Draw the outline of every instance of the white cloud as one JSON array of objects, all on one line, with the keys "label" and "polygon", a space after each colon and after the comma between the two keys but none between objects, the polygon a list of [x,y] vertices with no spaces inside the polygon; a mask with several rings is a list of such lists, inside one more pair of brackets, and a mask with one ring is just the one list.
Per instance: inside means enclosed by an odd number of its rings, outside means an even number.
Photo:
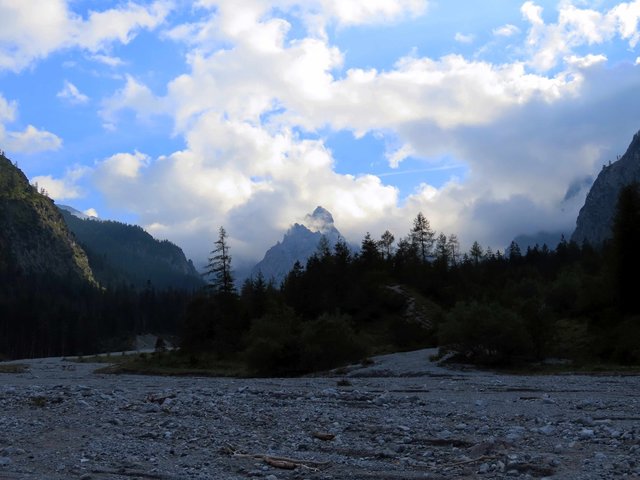
[{"label": "white cloud", "polygon": [[454,37],[455,41],[460,43],[467,44],[472,43],[476,37],[472,34],[462,34],[464,33],[457,32]]},{"label": "white cloud", "polygon": [[98,12],[91,11],[86,20],[70,11],[67,0],[31,0],[27,2],[19,2],[8,0],[0,0],[0,16],[2,28],[0,28],[0,70],[20,71],[36,60],[47,57],[52,52],[65,48],[82,48],[94,53],[101,52],[113,42],[128,43],[140,29],[155,29],[166,17],[170,10],[170,4],[165,1],[157,1],[145,6],[130,2],[120,7]]},{"label": "white cloud", "polygon": [[635,65],[640,65],[640,57],[637,57],[635,63]]},{"label": "white cloud", "polygon": [[[243,9],[233,8],[233,2],[201,2],[202,6],[217,7],[205,21],[172,29],[168,36],[189,42],[188,70],[168,83],[166,95],[159,97],[140,81],[129,76],[122,89],[104,103],[102,115],[107,123],[116,122],[119,110],[132,109],[140,118],[161,113],[173,117],[175,133],[185,139],[185,149],[152,160],[136,152],[108,159],[99,165],[95,180],[110,201],[137,213],[150,230],[184,245],[191,257],[204,258],[219,225],[226,225],[238,257],[259,257],[291,223],[321,204],[334,213],[338,227],[355,242],[369,229],[376,236],[388,227],[399,237],[406,233],[415,214],[422,209],[437,229],[459,234],[464,243],[476,240],[496,246],[505,245],[515,234],[545,228],[570,228],[582,197],[562,204],[567,186],[578,176],[593,172],[611,145],[621,145],[636,118],[638,77],[633,70],[593,68],[606,62],[604,55],[576,50],[578,46],[596,45],[615,34],[595,28],[600,17],[561,4],[558,24],[545,24],[540,7],[529,1],[521,9],[529,24],[526,58],[504,63],[472,60],[456,54],[437,58],[408,56],[386,70],[354,69],[336,75],[344,56],[321,32],[327,22],[377,21],[375,15],[349,14],[319,0],[294,9],[294,2],[281,2],[280,8],[307,21],[307,36],[287,42],[288,22],[275,14],[263,0],[248,1]],[[322,140],[303,139],[294,132],[302,129],[312,133],[325,128],[350,131],[357,135],[372,132],[397,138],[398,148],[386,153],[390,166],[395,168],[408,156],[425,159],[425,164],[446,154],[469,168],[467,178],[437,188],[424,182],[409,198],[400,198],[398,190],[372,175],[357,176],[336,174],[334,160]],[[622,113],[602,123],[601,105],[614,102]],[[561,60],[562,66],[549,75],[547,68]],[[309,17],[321,16],[315,30]],[[402,15],[416,14],[405,5]]]},{"label": "white cloud", "polygon": [[573,66],[579,68],[588,68],[595,65],[603,64],[607,62],[607,57],[603,55],[597,55],[589,54],[584,56],[571,55],[564,58],[564,62],[568,65]]},{"label": "white cloud", "polygon": [[30,124],[22,131],[6,131],[3,125],[0,125],[0,142],[4,145],[4,149],[8,151],[28,154],[51,150],[58,150],[62,145],[62,140],[54,134],[48,131],[40,130]]},{"label": "white cloud", "polygon": [[90,217],[97,218],[99,218],[99,215],[95,208],[90,208],[88,209],[83,211],[84,214]]},{"label": "white cloud", "polygon": [[494,29],[492,33],[496,36],[505,37],[510,37],[519,33],[520,33],[520,29],[516,26],[511,24],[507,24],[505,25]]},{"label": "white cloud", "polygon": [[401,162],[407,158],[415,154],[415,151],[412,146],[408,144],[404,144],[399,148],[393,151],[386,154],[387,159],[391,168],[398,168]]},{"label": "white cloud", "polygon": [[6,122],[11,122],[15,120],[17,105],[15,101],[11,102],[7,101],[0,93],[0,125]]},{"label": "white cloud", "polygon": [[117,67],[125,65],[126,62],[121,59],[121,58],[113,56],[101,54],[94,54],[89,57],[90,59],[109,66],[112,67]]},{"label": "white cloud", "polygon": [[164,108],[161,101],[156,98],[148,87],[139,82],[131,76],[127,75],[124,87],[108,98],[103,101],[102,108],[99,113],[103,120],[103,125],[106,130],[115,130],[117,121],[117,111],[129,109],[134,111],[138,114],[139,118],[146,118],[154,114],[162,113]]},{"label": "white cloud", "polygon": [[57,201],[67,200],[79,198],[84,196],[85,192],[77,183],[88,174],[92,170],[84,166],[75,166],[67,170],[62,178],[54,178],[52,175],[38,176],[31,178],[31,183],[38,186],[38,188],[46,190],[48,196]]},{"label": "white cloud", "polygon": [[342,25],[355,25],[359,24],[395,21],[407,15],[416,16],[423,14],[426,10],[427,6],[427,1],[423,0],[371,0],[364,2],[357,0],[320,0],[320,4],[325,15],[335,18],[338,23]]},{"label": "white cloud", "polygon": [[89,97],[86,95],[81,93],[76,86],[69,81],[65,80],[63,89],[57,93],[57,97],[68,100],[70,103],[77,104],[81,104],[89,102]]},{"label": "white cloud", "polygon": [[29,124],[23,131],[15,131],[7,129],[6,124],[14,122],[17,117],[17,102],[13,101],[7,101],[0,93],[0,144],[3,150],[7,150],[9,152],[24,153],[30,154],[48,150],[56,150],[60,148],[62,144],[62,140],[53,133],[39,129]]},{"label": "white cloud", "polygon": [[555,67],[561,58],[571,58],[573,50],[579,47],[602,44],[611,40],[617,36],[628,41],[629,47],[634,48],[640,39],[640,33],[638,27],[640,16],[640,0],[636,0],[632,2],[621,3],[608,11],[604,12],[586,8],[578,8],[570,2],[560,2],[557,23],[545,23],[542,17],[542,8],[531,1],[525,2],[521,8],[522,15],[531,25],[528,33],[527,42],[531,55],[530,65],[541,71],[547,71]]},{"label": "white cloud", "polygon": [[150,159],[148,155],[136,151],[132,154],[126,153],[118,153],[104,160],[100,165],[100,175],[105,175],[112,178],[121,179],[127,179],[132,180],[138,178],[141,168],[148,166]]},{"label": "white cloud", "polygon": [[70,184],[64,179],[56,179],[49,175],[45,176],[37,176],[32,178],[31,183],[38,186],[39,189],[44,189],[49,197],[59,201],[79,198],[83,195],[82,191],[77,186]]}]

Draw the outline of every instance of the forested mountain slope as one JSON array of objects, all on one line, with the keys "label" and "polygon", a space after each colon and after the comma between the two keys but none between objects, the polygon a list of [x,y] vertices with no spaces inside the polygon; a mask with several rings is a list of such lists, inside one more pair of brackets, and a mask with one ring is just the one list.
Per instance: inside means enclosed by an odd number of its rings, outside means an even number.
[{"label": "forested mountain slope", "polygon": [[29,183],[27,177],[3,153],[0,157],[0,272],[9,272],[29,274],[50,274],[60,277],[69,277],[90,282],[95,282],[86,254],[77,243],[52,200]]},{"label": "forested mountain slope", "polygon": [[104,286],[121,284],[132,285],[137,288],[171,288],[192,289],[201,287],[204,283],[191,261],[187,260],[181,248],[166,240],[160,241],[155,239],[141,227],[113,221],[102,221],[91,219],[82,219],[60,207],[63,217],[67,224],[87,253],[91,267],[98,281]]}]

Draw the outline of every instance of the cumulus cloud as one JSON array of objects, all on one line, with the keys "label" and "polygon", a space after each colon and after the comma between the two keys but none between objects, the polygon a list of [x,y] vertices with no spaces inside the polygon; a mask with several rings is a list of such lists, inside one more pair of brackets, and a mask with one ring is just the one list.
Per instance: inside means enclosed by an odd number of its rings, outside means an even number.
[{"label": "cumulus cloud", "polygon": [[521,8],[522,16],[531,24],[526,41],[531,54],[530,64],[540,71],[547,71],[555,67],[560,59],[564,57],[571,57],[573,50],[579,47],[602,44],[616,37],[626,40],[631,48],[636,46],[640,38],[638,27],[640,16],[640,0],[636,0],[632,2],[621,3],[605,12],[575,6],[570,2],[562,2],[558,9],[558,21],[554,23],[545,23],[542,14],[543,9],[532,1],[525,2]]},{"label": "cumulus cloud", "polygon": [[139,118],[147,118],[152,115],[162,113],[164,108],[160,99],[156,98],[147,86],[139,82],[131,76],[127,74],[125,85],[111,96],[103,101],[99,114],[104,121],[103,126],[109,130],[113,130],[117,121],[117,112],[124,110],[131,110],[135,111]]},{"label": "cumulus cloud", "polygon": [[62,140],[56,135],[50,132],[38,129],[32,125],[28,125],[23,131],[4,131],[4,139],[0,132],[0,139],[9,151],[24,153],[34,153],[51,150],[58,150],[62,145]]},{"label": "cumulus cloud", "polygon": [[170,4],[165,1],[157,1],[147,5],[142,5],[131,2],[115,8],[98,12],[91,11],[85,20],[69,10],[68,0],[31,0],[27,2],[17,2],[9,0],[1,0],[0,5],[0,23],[0,69],[20,71],[36,60],[47,57],[51,53],[59,49],[72,47],[85,49],[94,53],[101,52],[114,42],[128,43],[140,29],[154,29],[165,19],[170,10]]},{"label": "cumulus cloud", "polygon": [[29,124],[24,130],[20,131],[8,130],[6,125],[15,121],[17,116],[17,103],[14,101],[7,101],[0,93],[0,144],[4,150],[11,152],[27,154],[50,150],[58,150],[62,145],[62,139],[52,133],[45,130],[41,130]]},{"label": "cumulus cloud", "polygon": [[127,179],[132,180],[138,177],[141,169],[149,164],[149,156],[145,154],[136,151],[132,154],[126,153],[118,153],[104,160],[100,165],[100,174],[111,178],[120,179]]},{"label": "cumulus cloud", "polygon": [[[458,54],[438,58],[407,56],[386,70],[354,68],[336,75],[343,62],[343,52],[331,44],[324,29],[328,22],[347,25],[422,13],[424,2],[344,2],[353,10],[340,10],[337,2],[275,2],[279,8],[304,20],[308,35],[288,41],[289,22],[272,9],[274,3],[250,0],[243,9],[233,8],[233,1],[201,1],[198,5],[212,9],[209,16],[199,23],[177,26],[166,35],[188,44],[188,70],[170,81],[160,97],[140,80],[128,76],[122,88],[103,103],[104,122],[116,122],[119,111],[129,109],[140,117],[161,114],[173,117],[175,133],[184,139],[184,149],[153,159],[138,152],[117,154],[96,166],[95,180],[109,200],[137,213],[150,231],[183,244],[191,257],[204,258],[219,224],[228,227],[237,256],[258,258],[290,224],[321,204],[332,212],[341,231],[356,242],[367,229],[377,236],[388,227],[399,237],[406,233],[415,214],[422,209],[436,229],[459,234],[464,244],[477,239],[486,245],[505,246],[517,233],[571,227],[585,190],[565,199],[566,187],[597,170],[602,158],[612,157],[611,146],[626,145],[638,112],[638,70],[629,64],[615,69],[597,68],[608,62],[602,54],[577,52],[579,46],[598,45],[617,36],[631,43],[634,35],[628,21],[623,22],[617,10],[597,14],[561,3],[557,23],[545,23],[541,7],[530,1],[521,10],[528,23],[525,58],[503,63],[469,59]],[[452,180],[438,189],[424,182],[409,197],[401,198],[398,189],[371,175],[354,176],[335,173],[335,161],[321,138],[313,138],[315,132],[324,129],[352,131],[356,136],[371,132],[395,137],[399,146],[386,153],[390,167],[397,167],[408,155],[429,161],[447,154],[469,168],[464,182]],[[517,28],[508,25],[493,32],[499,36],[515,35]],[[605,103],[615,112],[609,119],[602,118]],[[561,60],[561,67],[548,73]]]},{"label": "cumulus cloud", "polygon": [[63,89],[58,92],[57,95],[58,98],[64,99],[74,104],[81,104],[85,103],[89,101],[89,97],[86,95],[81,93],[75,85],[70,82],[65,80]]},{"label": "cumulus cloud", "polygon": [[40,176],[36,176],[31,179],[31,183],[38,186],[38,188],[44,189],[49,197],[57,201],[76,199],[84,196],[85,192],[77,183],[92,170],[85,166],[76,166],[67,170],[62,178],[56,178],[50,175]]}]

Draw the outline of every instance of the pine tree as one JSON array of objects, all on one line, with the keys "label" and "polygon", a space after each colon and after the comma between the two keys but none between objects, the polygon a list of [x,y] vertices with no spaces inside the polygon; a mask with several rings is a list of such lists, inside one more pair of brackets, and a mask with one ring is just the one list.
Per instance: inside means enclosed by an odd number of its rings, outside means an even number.
[{"label": "pine tree", "polygon": [[387,229],[382,235],[380,240],[378,243],[380,247],[380,250],[384,256],[385,259],[388,260],[392,257],[393,253],[393,243],[395,239],[394,235]]},{"label": "pine tree", "polygon": [[220,227],[218,239],[214,243],[215,247],[211,252],[205,272],[205,276],[210,277],[209,287],[216,293],[229,294],[235,293],[235,289],[233,279],[231,268],[231,257],[229,253],[229,247],[227,241],[227,234],[224,227]]},{"label": "pine tree", "polygon": [[460,254],[460,245],[457,237],[455,234],[451,234],[447,241],[447,245],[449,252],[450,259],[452,264],[457,265]]},{"label": "pine tree", "polygon": [[448,265],[450,257],[450,252],[446,235],[442,232],[438,237],[436,241],[435,247],[435,251],[436,259],[444,265]]},{"label": "pine tree", "polygon": [[370,234],[371,233],[367,232],[361,243],[361,247],[360,258],[364,263],[370,264],[376,261],[380,256],[378,248],[378,244],[372,239]]},{"label": "pine tree", "polygon": [[483,256],[483,250],[479,243],[475,240],[470,250],[469,255],[473,260],[475,265],[479,265],[478,264],[480,260]]},{"label": "pine tree", "polygon": [[412,229],[410,233],[411,240],[418,250],[419,256],[423,263],[426,263],[429,256],[431,255],[433,246],[435,241],[435,233],[431,228],[430,223],[420,211],[414,220]]}]

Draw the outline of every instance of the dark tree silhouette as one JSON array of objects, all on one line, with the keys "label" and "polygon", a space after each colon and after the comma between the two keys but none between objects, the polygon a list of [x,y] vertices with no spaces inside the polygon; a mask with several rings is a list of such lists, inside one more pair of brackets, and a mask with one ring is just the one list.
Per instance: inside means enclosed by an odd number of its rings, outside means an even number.
[{"label": "dark tree silhouette", "polygon": [[235,289],[233,279],[231,268],[231,258],[227,241],[227,234],[224,227],[220,227],[218,238],[214,243],[215,247],[212,251],[207,264],[205,272],[205,276],[210,277],[209,284],[214,293],[231,294],[235,293]]},{"label": "dark tree silhouette", "polygon": [[416,246],[418,252],[422,263],[426,263],[432,252],[432,250],[435,240],[435,233],[431,228],[429,220],[420,211],[413,222],[413,226],[410,233],[412,243]]}]

